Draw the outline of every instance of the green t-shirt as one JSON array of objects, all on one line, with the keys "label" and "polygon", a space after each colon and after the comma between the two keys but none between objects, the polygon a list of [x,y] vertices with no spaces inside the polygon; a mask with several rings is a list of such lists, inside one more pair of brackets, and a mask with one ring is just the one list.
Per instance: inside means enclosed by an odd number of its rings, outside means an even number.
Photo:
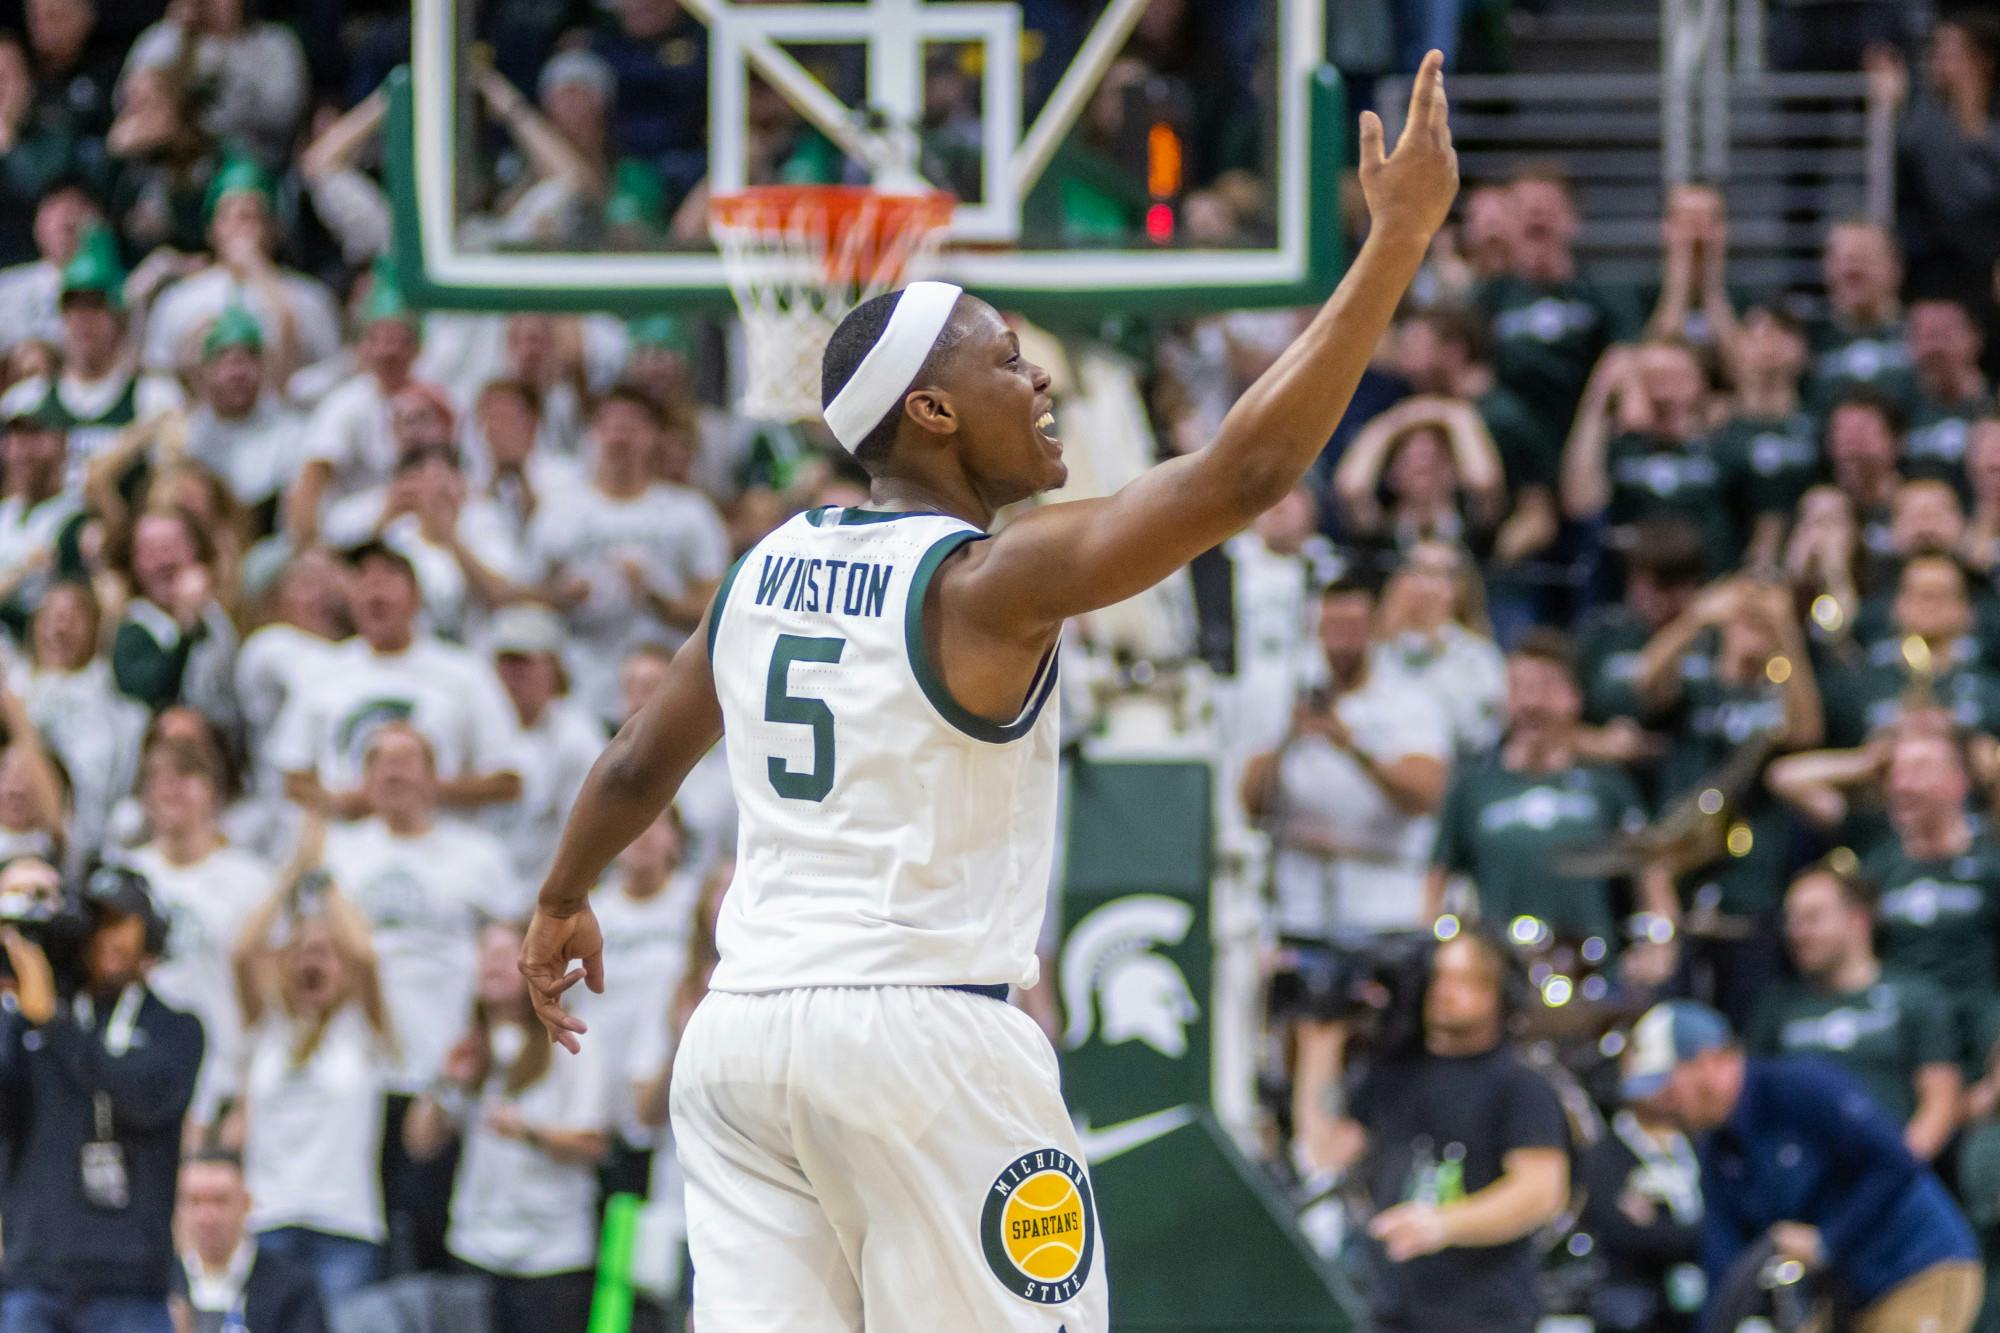
[{"label": "green t-shirt", "polygon": [[1497,754],[1463,767],[1451,782],[1440,817],[1432,861],[1450,872],[1468,876],[1476,887],[1481,918],[1499,924],[1524,915],[1539,918],[1561,935],[1604,938],[1614,949],[1619,941],[1608,878],[1566,875],[1558,872],[1554,860],[1564,850],[1583,848],[1640,827],[1646,818],[1636,789],[1628,776],[1613,768],[1578,763],[1549,774],[1506,770]]},{"label": "green t-shirt", "polygon": [[1557,486],[1564,433],[1548,429],[1518,392],[1498,384],[1477,400],[1475,404],[1499,454],[1509,496],[1517,496],[1524,490],[1540,487],[1553,490]]},{"label": "green t-shirt", "polygon": [[1951,1002],[1936,983],[1922,976],[1885,970],[1875,983],[1857,991],[1837,993],[1803,982],[1788,983],[1766,993],[1753,1014],[1746,1039],[1751,1053],[1762,1056],[1814,1055],[1828,1060],[1851,1072],[1898,1124],[1906,1123],[1915,1111],[1914,1083],[1918,1070],[1927,1065],[1959,1063],[1959,1030]]},{"label": "green t-shirt", "polygon": [[1906,343],[1904,325],[1900,320],[1871,329],[1860,330],[1844,327],[1829,319],[1818,319],[1808,326],[1807,339],[1811,357],[1807,372],[1804,396],[1808,409],[1823,419],[1843,390],[1862,384],[1884,392],[1908,408],[1916,404],[1917,390],[1911,355]]},{"label": "green t-shirt", "polygon": [[[1652,724],[1673,736],[1659,787],[1663,805],[1691,794],[1743,747],[1763,735],[1785,731],[1784,697],[1781,688],[1761,679],[1751,684],[1729,684],[1716,677],[1712,661],[1690,652],[1684,660],[1687,665],[1701,659],[1707,670],[1683,678],[1681,698],[1673,711]],[[1689,894],[1731,915],[1752,916],[1774,914],[1780,904],[1790,857],[1790,816],[1783,805],[1757,780],[1737,795],[1729,813],[1731,824],[1746,824],[1752,834],[1748,846],[1731,849],[1692,879]]]},{"label": "green t-shirt", "polygon": [[1501,383],[1519,394],[1539,421],[1558,439],[1566,438],[1588,377],[1605,348],[1636,330],[1641,320],[1628,304],[1584,279],[1544,286],[1509,274],[1484,283],[1474,299],[1492,320],[1496,344],[1496,367]]},{"label": "green t-shirt", "polygon": [[1880,890],[1878,932],[1883,963],[1926,976],[1942,988],[1961,1011],[1987,1002],[1996,982],[1995,951],[2000,942],[2000,846],[1982,827],[1963,855],[1921,861],[1906,855],[1899,838],[1877,848],[1863,863],[1863,875]]},{"label": "green t-shirt", "polygon": [[1713,447],[1730,482],[1731,513],[1738,530],[1746,533],[1757,518],[1774,512],[1790,520],[1803,493],[1820,479],[1823,468],[1818,426],[1810,414],[1800,412],[1778,419],[1734,417],[1718,429],[1713,438]]},{"label": "green t-shirt", "polygon": [[[1863,744],[1870,735],[1900,717],[1913,684],[1901,658],[1900,641],[1892,636],[1867,646],[1863,660],[1857,663],[1829,662],[1818,672],[1829,746],[1852,747]],[[1988,734],[2000,729],[2000,679],[1973,658],[1935,677],[1930,684],[1937,705],[1947,709],[1961,726]]]},{"label": "green t-shirt", "polygon": [[1731,480],[1710,438],[1703,436],[1682,444],[1630,433],[1615,437],[1607,446],[1606,467],[1611,492],[1605,518],[1613,525],[1630,525],[1655,516],[1674,516],[1693,522],[1704,531],[1715,568],[1733,568],[1744,538],[1732,521]]},{"label": "green t-shirt", "polygon": [[1938,478],[1951,484],[1964,496],[1969,495],[1969,483],[1963,466],[1973,424],[1994,405],[1991,396],[1983,395],[1958,403],[1946,404],[1920,394],[1911,414],[1909,429],[1905,437],[1901,472],[1908,478]]},{"label": "green t-shirt", "polygon": [[1589,614],[1578,631],[1575,645],[1579,679],[1583,690],[1585,720],[1598,726],[1616,717],[1639,717],[1644,711],[1636,686],[1639,660],[1652,631],[1623,603],[1603,607]]}]

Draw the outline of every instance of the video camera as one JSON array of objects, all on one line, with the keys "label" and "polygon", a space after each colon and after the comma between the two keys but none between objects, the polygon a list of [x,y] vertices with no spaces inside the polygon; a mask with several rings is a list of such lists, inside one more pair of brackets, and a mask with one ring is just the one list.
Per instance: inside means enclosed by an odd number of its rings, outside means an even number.
[{"label": "video camera", "polygon": [[1285,956],[1270,984],[1269,1007],[1274,1018],[1350,1024],[1375,1047],[1399,1048],[1421,1039],[1422,1005],[1429,952],[1436,941],[1429,931],[1371,933],[1332,941],[1286,941]]},{"label": "video camera", "polygon": [[45,943],[52,929],[65,915],[67,905],[59,872],[45,860],[32,856],[20,856],[0,864],[0,926],[11,926],[33,942]]}]

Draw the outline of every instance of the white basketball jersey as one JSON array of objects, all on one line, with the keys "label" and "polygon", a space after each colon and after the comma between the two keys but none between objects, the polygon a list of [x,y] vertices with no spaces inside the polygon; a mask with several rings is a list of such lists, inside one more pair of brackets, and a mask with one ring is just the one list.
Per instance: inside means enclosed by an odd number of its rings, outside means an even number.
[{"label": "white basketball jersey", "polygon": [[755,546],[726,578],[712,613],[709,646],[740,819],[736,874],[721,911],[715,989],[752,992],[807,986],[1032,983],[1054,844],[1057,765],[1056,653],[1051,649],[1015,721],[1002,725],[972,715],[950,699],[924,647],[924,591],[944,558],[985,533],[952,516],[825,508],[794,517]]}]

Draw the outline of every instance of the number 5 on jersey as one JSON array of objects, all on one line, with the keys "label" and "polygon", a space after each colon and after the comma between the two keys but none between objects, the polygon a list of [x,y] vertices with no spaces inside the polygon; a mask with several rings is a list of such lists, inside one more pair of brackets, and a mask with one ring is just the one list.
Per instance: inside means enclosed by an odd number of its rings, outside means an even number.
[{"label": "number 5 on jersey", "polygon": [[839,637],[810,637],[787,634],[778,637],[770,663],[764,717],[769,722],[810,726],[814,745],[811,771],[800,772],[775,755],[768,758],[768,773],[772,786],[782,798],[822,802],[832,788],[835,763],[834,715],[822,699],[797,697],[790,690],[790,671],[795,662],[838,664],[848,641]]}]

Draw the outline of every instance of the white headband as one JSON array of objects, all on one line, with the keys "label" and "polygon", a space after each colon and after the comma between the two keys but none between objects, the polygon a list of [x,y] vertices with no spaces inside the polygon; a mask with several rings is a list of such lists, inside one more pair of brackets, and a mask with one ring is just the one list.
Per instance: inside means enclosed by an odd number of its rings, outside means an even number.
[{"label": "white headband", "polygon": [[946,326],[963,289],[945,282],[921,281],[904,288],[884,332],[825,411],[825,419],[836,439],[852,454],[905,395]]}]

